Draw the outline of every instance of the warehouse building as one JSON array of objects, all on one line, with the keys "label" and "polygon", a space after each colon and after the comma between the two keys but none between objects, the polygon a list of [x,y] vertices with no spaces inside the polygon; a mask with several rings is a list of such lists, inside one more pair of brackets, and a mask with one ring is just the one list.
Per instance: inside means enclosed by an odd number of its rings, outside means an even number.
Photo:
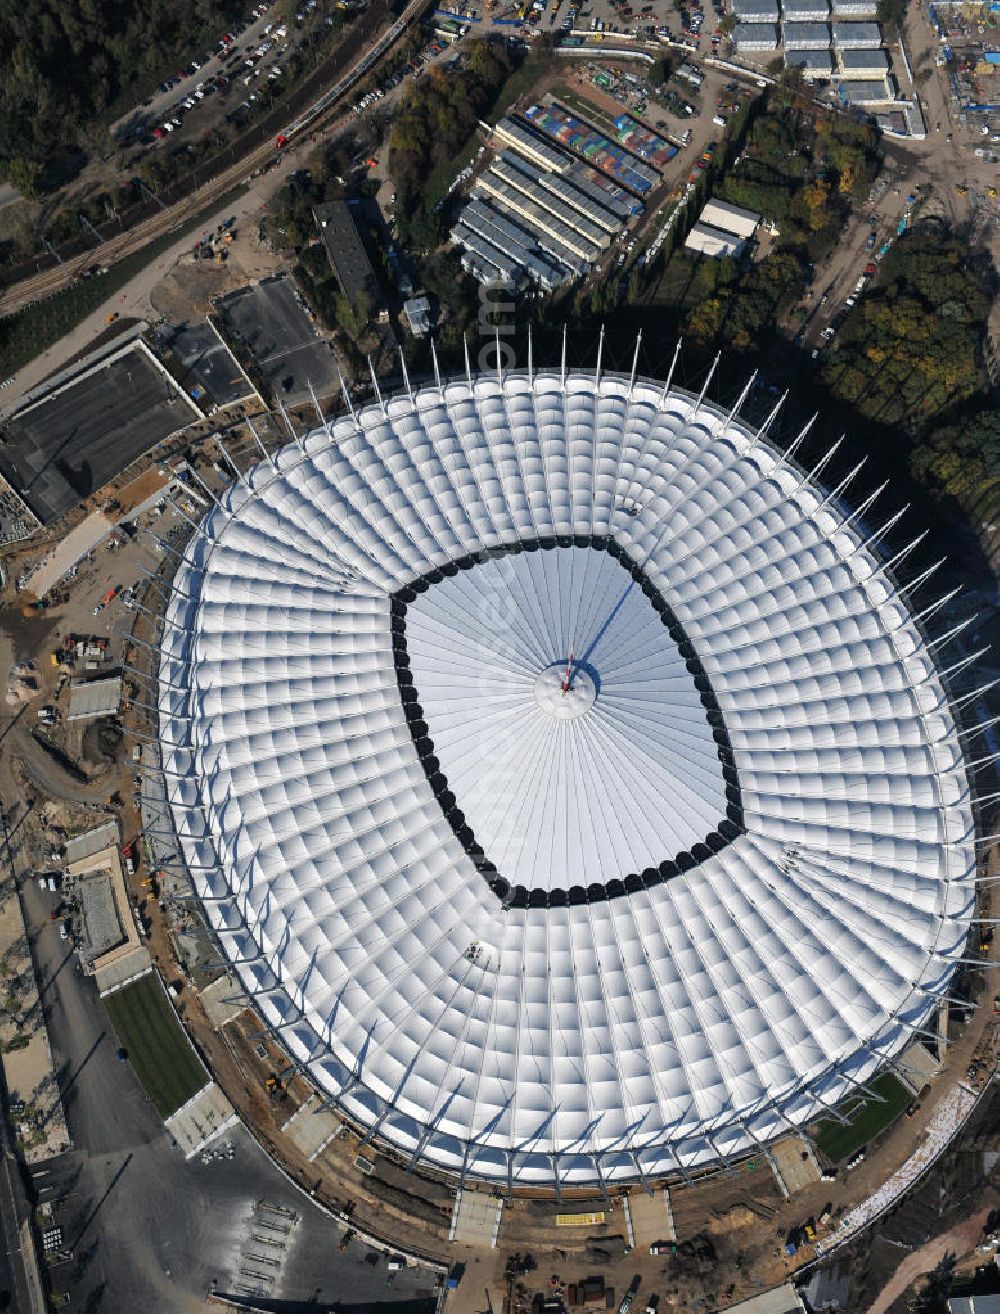
[{"label": "warehouse building", "polygon": [[473,191],[474,196],[489,199],[493,206],[510,215],[522,226],[526,224],[531,231],[545,234],[564,245],[579,259],[591,263],[598,258],[604,247],[566,224],[560,215],[533,195],[500,178],[494,171],[490,170],[479,178]]},{"label": "warehouse building", "polygon": [[[543,234],[512,221],[508,215],[482,197],[477,197],[468,203],[459,216],[458,224],[476,236],[480,244],[484,243],[517,264],[532,281],[549,291],[561,285],[569,278],[587,272],[590,264],[549,234]],[[491,253],[480,245],[479,253],[488,257]],[[462,239],[452,229],[453,239],[461,243]]]},{"label": "warehouse building", "polygon": [[685,242],[685,247],[695,253],[713,258],[727,256],[738,258],[743,254],[747,243],[754,235],[762,217],[759,213],[719,200],[707,202]]},{"label": "warehouse building", "polygon": [[713,258],[720,258],[727,256],[738,259],[745,249],[745,240],[729,233],[699,221],[693,226],[684,243],[686,248],[698,254]]},{"label": "warehouse building", "polygon": [[761,52],[771,52],[777,50],[779,43],[777,26],[773,26],[768,23],[739,23],[733,30],[733,43],[735,51],[748,53]]},{"label": "warehouse building", "polygon": [[516,118],[507,115],[499,121],[493,131],[494,141],[512,149],[539,167],[551,172],[559,173],[566,172],[572,163],[572,157]]},{"label": "warehouse building", "polygon": [[761,24],[768,24],[777,25],[779,18],[779,8],[776,0],[734,0],[732,10],[738,25],[748,24],[752,25]]},{"label": "warehouse building", "polygon": [[806,80],[817,80],[828,79],[832,76],[833,68],[833,59],[829,49],[815,50],[796,50],[785,48],[785,67],[790,68],[797,68]]},{"label": "warehouse building", "polygon": [[782,32],[782,40],[786,50],[804,51],[829,49],[831,41],[830,28],[826,23],[804,23],[784,21]]},{"label": "warehouse building", "polygon": [[822,23],[827,23],[830,16],[829,0],[782,0],[782,12],[785,23],[793,22]]},{"label": "warehouse building", "polygon": [[499,284],[514,289],[522,288],[529,281],[526,267],[516,260],[511,259],[491,243],[481,238],[459,219],[451,230],[450,237],[462,249],[461,262],[463,268],[477,281],[484,284]]},{"label": "warehouse building", "polygon": [[866,106],[894,101],[894,92],[891,80],[887,79],[864,81],[845,81],[838,87],[838,93],[842,102],[848,105]]},{"label": "warehouse building", "polygon": [[488,174],[500,179],[526,196],[542,205],[569,228],[588,240],[597,248],[606,248],[621,226],[615,217],[594,202],[578,193],[559,176],[546,175],[527,162],[519,160],[512,152],[503,152],[494,162]]},{"label": "warehouse building", "polygon": [[711,200],[705,204],[700,217],[701,222],[723,230],[746,239],[753,237],[761,221],[761,214],[722,200]]},{"label": "warehouse building", "polygon": [[861,80],[884,79],[889,72],[889,58],[887,52],[881,49],[849,49],[837,51],[838,71],[840,78],[848,80]]},{"label": "warehouse building", "polygon": [[835,23],[832,30],[834,47],[838,49],[876,49],[882,46],[882,33],[879,24],[874,22],[848,22],[844,23]]},{"label": "warehouse building", "polygon": [[867,20],[874,20],[877,15],[876,4],[871,0],[831,0],[831,8],[832,16],[835,21],[842,20],[852,21]]}]

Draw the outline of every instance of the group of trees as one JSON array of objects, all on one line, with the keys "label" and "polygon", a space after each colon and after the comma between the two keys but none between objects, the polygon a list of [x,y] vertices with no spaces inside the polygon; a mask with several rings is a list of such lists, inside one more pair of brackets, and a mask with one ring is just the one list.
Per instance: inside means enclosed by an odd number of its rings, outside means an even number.
[{"label": "group of trees", "polygon": [[203,44],[210,43],[246,10],[242,0],[151,0],[141,5],[123,5],[116,0],[35,0],[28,6],[13,0],[0,0],[0,173],[31,195],[46,183],[45,173],[59,154],[86,143],[92,129],[102,129],[110,119],[150,93],[156,83]]},{"label": "group of trees", "polygon": [[996,288],[996,273],[986,257],[973,255],[967,242],[934,227],[902,237],[885,258],[878,282],[844,323],[822,374],[833,395],[851,405],[861,416],[896,429],[906,443],[912,473],[923,483],[958,497],[969,498],[1000,477],[1000,415],[990,394],[984,364],[987,319]]},{"label": "group of trees", "polygon": [[810,260],[821,258],[834,243],[853,201],[866,194],[879,170],[878,135],[873,127],[828,111],[818,111],[811,105],[803,106],[794,94],[778,93],[765,111],[757,116],[751,125],[745,149],[736,167],[725,175],[718,189],[723,198],[760,212],[779,227],[781,246],[801,248]]},{"label": "group of trees", "polygon": [[818,110],[791,88],[779,88],[749,122],[744,146],[732,168],[723,168],[713,190],[724,199],[760,213],[779,230],[764,258],[746,265],[727,259],[706,261],[677,250],[671,262],[681,268],[663,283],[681,294],[684,334],[706,345],[726,345],[749,352],[768,338],[775,323],[799,301],[809,281],[812,264],[822,258],[837,240],[853,199],[869,187],[878,170],[877,138],[869,126]]},{"label": "group of trees", "polygon": [[515,67],[511,53],[501,44],[477,40],[466,47],[466,65],[459,70],[434,67],[414,86],[398,113],[390,133],[388,166],[396,189],[396,221],[403,244],[422,251],[436,244],[441,235],[442,224],[435,206],[440,198],[429,182],[435,171],[442,176],[466,147],[475,132],[478,120],[486,113]]}]

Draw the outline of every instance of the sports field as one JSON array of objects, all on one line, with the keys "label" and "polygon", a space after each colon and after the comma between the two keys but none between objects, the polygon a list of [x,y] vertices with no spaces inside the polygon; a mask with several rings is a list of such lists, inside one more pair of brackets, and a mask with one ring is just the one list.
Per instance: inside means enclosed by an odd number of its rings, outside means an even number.
[{"label": "sports field", "polygon": [[839,1163],[852,1156],[900,1116],[912,1099],[910,1093],[891,1072],[885,1072],[867,1085],[885,1100],[884,1104],[860,1095],[852,1097],[839,1106],[838,1111],[850,1120],[846,1126],[831,1119],[822,1121],[814,1138],[817,1147],[831,1163]]},{"label": "sports field", "polygon": [[155,973],[151,972],[103,999],[103,1003],[119,1040],[152,1102],[166,1120],[210,1080],[199,1059],[184,1034]]}]

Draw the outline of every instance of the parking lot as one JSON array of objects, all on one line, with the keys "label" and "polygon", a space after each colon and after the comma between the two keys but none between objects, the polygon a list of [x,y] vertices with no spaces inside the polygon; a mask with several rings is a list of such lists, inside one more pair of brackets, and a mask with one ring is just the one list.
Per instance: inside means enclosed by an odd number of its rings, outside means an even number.
[{"label": "parking lot", "polygon": [[296,14],[287,18],[274,15],[271,0],[260,0],[253,12],[218,37],[217,43],[166,79],[145,102],[115,124],[112,131],[119,143],[138,142],[148,146],[204,135],[222,117],[227,122],[238,121],[254,102],[284,92],[288,58],[304,42],[312,42],[318,34],[315,14],[319,0],[302,0]]},{"label": "parking lot", "polygon": [[0,448],[0,471],[44,524],[51,523],[107,483],[139,456],[176,431],[200,417],[197,408],[140,343],[136,343],[104,364],[99,364],[14,417],[3,426]]},{"label": "parking lot", "polygon": [[239,290],[219,300],[217,307],[230,339],[248,355],[265,391],[278,400],[294,406],[310,400],[310,383],[318,397],[330,397],[340,388],[340,374],[330,346],[317,330],[290,278],[282,275]]}]

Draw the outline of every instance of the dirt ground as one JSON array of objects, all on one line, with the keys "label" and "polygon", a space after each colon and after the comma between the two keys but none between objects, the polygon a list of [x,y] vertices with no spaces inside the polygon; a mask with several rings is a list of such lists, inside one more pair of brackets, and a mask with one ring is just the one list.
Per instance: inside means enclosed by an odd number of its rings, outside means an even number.
[{"label": "dirt ground", "polygon": [[188,322],[210,312],[212,300],[247,284],[284,271],[286,266],[281,257],[272,253],[264,242],[258,240],[256,223],[247,218],[236,230],[233,243],[227,248],[227,260],[225,264],[194,260],[190,253],[181,254],[165,275],[149,292],[149,305],[156,316],[174,324]]},{"label": "dirt ground", "polygon": [[982,1236],[984,1224],[992,1211],[995,1201],[980,1207],[963,1222],[952,1227],[905,1258],[890,1281],[885,1286],[877,1299],[868,1307],[867,1314],[886,1314],[892,1305],[923,1275],[932,1271],[947,1253],[962,1258],[974,1251]]}]

